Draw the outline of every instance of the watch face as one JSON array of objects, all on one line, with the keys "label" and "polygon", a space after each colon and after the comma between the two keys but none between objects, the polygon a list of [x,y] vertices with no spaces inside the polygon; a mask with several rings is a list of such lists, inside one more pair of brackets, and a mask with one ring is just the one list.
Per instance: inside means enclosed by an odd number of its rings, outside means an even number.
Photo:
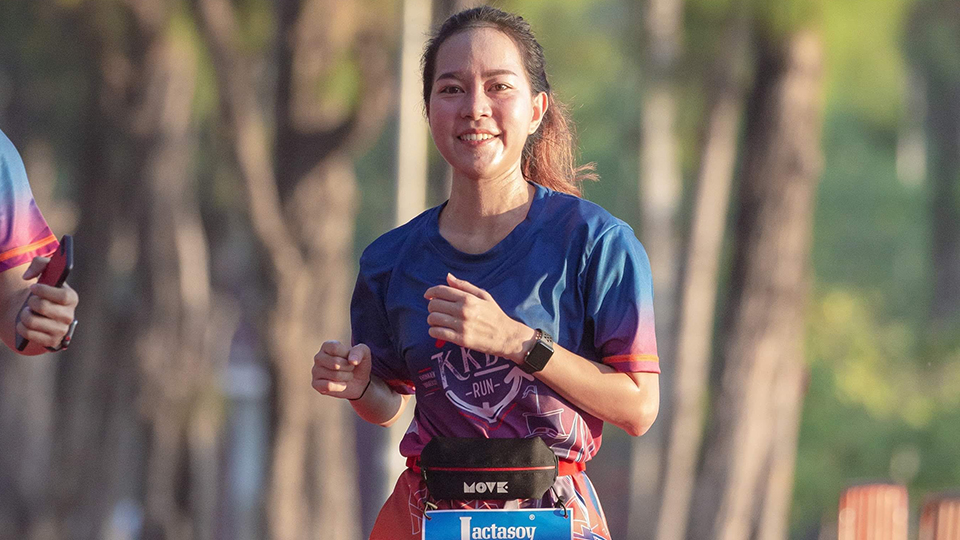
[{"label": "watch face", "polygon": [[528,373],[534,373],[542,370],[550,359],[554,353],[552,336],[540,330],[540,337],[526,357],[521,367]]}]

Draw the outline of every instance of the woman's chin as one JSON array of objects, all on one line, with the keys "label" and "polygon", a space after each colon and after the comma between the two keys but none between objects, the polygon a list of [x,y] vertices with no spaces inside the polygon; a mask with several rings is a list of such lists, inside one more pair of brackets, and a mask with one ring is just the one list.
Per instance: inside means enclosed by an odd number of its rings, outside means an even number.
[{"label": "woman's chin", "polygon": [[455,175],[471,180],[480,180],[503,177],[508,171],[506,167],[501,163],[492,163],[488,161],[461,162],[452,165]]}]

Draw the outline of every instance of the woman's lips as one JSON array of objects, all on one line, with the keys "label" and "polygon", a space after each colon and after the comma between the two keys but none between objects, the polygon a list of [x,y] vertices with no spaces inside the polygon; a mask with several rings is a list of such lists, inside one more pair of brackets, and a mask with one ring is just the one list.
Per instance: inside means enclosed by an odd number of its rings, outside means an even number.
[{"label": "woman's lips", "polygon": [[496,137],[495,135],[488,133],[466,133],[457,137],[461,140],[470,142],[479,141],[483,141],[492,139]]},{"label": "woman's lips", "polygon": [[478,146],[483,145],[498,138],[499,135],[494,135],[490,133],[465,133],[456,137],[460,142],[469,146]]}]

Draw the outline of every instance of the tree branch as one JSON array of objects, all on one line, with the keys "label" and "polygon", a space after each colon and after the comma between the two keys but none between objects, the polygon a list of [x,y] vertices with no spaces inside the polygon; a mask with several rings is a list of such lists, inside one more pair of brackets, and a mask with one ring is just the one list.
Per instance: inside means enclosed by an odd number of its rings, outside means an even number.
[{"label": "tree branch", "polygon": [[195,0],[194,5],[200,21],[201,31],[210,49],[217,77],[221,105],[226,122],[232,132],[231,141],[240,174],[247,190],[252,226],[268,255],[271,266],[277,277],[294,275],[303,264],[303,258],[284,220],[264,119],[260,116],[250,70],[238,52],[236,14],[228,0]]}]

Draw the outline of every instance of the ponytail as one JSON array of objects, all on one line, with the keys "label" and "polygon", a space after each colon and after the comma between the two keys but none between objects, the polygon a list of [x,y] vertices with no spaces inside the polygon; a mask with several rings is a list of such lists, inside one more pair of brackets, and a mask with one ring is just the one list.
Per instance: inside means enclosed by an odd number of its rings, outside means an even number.
[{"label": "ponytail", "polygon": [[577,166],[575,151],[576,146],[573,124],[569,119],[567,106],[555,99],[552,92],[548,92],[548,107],[539,129],[526,140],[521,160],[521,169],[524,177],[531,181],[553,190],[579,196],[581,195],[580,185],[586,180],[595,181],[599,179],[593,163]]}]

